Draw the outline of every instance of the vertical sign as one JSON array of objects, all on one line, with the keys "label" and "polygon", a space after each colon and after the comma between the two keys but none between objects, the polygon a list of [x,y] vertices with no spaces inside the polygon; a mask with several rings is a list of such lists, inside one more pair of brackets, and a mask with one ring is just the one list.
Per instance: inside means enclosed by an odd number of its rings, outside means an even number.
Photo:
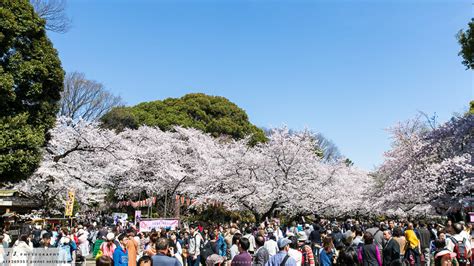
[{"label": "vertical sign", "polygon": [[66,202],[65,212],[65,216],[72,216],[73,214],[73,210],[75,194],[74,190],[68,190]]},{"label": "vertical sign", "polygon": [[141,211],[139,210],[135,210],[135,224],[136,226],[137,222],[140,222],[141,220]]}]

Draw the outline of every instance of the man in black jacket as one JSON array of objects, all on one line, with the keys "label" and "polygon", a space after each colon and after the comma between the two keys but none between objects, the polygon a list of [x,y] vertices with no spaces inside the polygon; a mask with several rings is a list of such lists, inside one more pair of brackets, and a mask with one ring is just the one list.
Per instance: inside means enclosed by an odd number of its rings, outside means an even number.
[{"label": "man in black jacket", "polygon": [[400,247],[397,241],[396,241],[392,238],[392,234],[391,230],[388,229],[383,231],[383,237],[385,241],[385,244],[383,248],[383,266],[400,266],[402,265],[400,259]]},{"label": "man in black jacket", "polygon": [[422,254],[424,255],[425,261],[425,265],[430,265],[430,247],[431,235],[430,231],[426,228],[425,222],[421,222],[418,231],[419,233],[420,243]]}]

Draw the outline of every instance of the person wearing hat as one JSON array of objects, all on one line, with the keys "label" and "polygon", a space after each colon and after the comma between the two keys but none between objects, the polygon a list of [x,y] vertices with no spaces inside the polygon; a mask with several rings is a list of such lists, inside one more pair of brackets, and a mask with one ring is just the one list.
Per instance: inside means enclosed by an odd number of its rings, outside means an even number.
[{"label": "person wearing hat", "polygon": [[298,249],[298,241],[296,236],[291,236],[287,238],[293,242],[289,244],[290,247],[288,251],[288,255],[296,260],[297,265],[302,265],[302,254]]},{"label": "person wearing hat", "polygon": [[271,257],[270,257],[269,261],[264,265],[266,266],[278,266],[282,265],[289,266],[296,266],[296,260],[292,258],[288,255],[289,246],[291,242],[292,241],[287,238],[281,238],[277,241],[278,249],[279,247],[279,252],[275,255]]},{"label": "person wearing hat", "polygon": [[298,237],[298,250],[301,252],[302,256],[302,265],[306,265],[313,266],[315,265],[314,255],[310,246],[308,244],[307,246],[308,239],[307,235],[303,232],[299,232]]},{"label": "person wearing hat", "polygon": [[113,257],[113,253],[116,248],[116,246],[114,242],[115,238],[115,237],[114,233],[109,233],[106,235],[106,239],[107,241],[102,243],[100,247],[101,253],[102,251],[102,256],[110,257],[111,258]]}]

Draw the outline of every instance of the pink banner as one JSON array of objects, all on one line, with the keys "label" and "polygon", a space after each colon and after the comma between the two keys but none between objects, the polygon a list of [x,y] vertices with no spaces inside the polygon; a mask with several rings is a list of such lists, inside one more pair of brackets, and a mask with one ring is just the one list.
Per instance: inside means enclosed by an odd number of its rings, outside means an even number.
[{"label": "pink banner", "polygon": [[175,230],[179,225],[179,220],[175,219],[158,219],[156,220],[140,221],[140,231],[143,232],[149,232],[153,229],[166,228],[170,228],[171,230]]}]

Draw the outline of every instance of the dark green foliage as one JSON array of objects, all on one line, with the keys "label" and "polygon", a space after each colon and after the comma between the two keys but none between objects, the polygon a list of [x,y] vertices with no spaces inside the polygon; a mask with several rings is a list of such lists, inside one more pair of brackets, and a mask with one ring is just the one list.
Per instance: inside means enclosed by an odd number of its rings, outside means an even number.
[{"label": "dark green foliage", "polygon": [[458,54],[460,57],[461,55],[463,59],[462,63],[466,66],[467,69],[474,69],[474,19],[470,19],[472,20],[468,23],[469,28],[466,31],[460,30],[457,36],[458,41],[461,46],[461,50]]},{"label": "dark green foliage", "polygon": [[229,136],[235,139],[241,139],[249,135],[253,135],[251,142],[253,144],[267,140],[266,139],[263,131],[250,123],[247,114],[239,107],[225,98],[198,93],[194,94],[188,94],[180,98],[168,98],[162,101],[144,102],[132,107],[121,107],[115,108],[101,118],[104,126],[118,130],[122,130],[125,128],[136,128],[141,125],[156,126],[163,130],[169,130],[176,125],[195,128],[211,134],[216,137],[221,136]]},{"label": "dark green foliage", "polygon": [[57,52],[53,47],[45,32],[45,21],[36,15],[32,7],[27,0],[0,0],[0,138],[0,182],[15,181],[28,177],[36,168],[41,157],[40,149],[44,144],[46,137],[47,130],[54,126],[61,91],[63,87],[63,79],[64,75]]}]

